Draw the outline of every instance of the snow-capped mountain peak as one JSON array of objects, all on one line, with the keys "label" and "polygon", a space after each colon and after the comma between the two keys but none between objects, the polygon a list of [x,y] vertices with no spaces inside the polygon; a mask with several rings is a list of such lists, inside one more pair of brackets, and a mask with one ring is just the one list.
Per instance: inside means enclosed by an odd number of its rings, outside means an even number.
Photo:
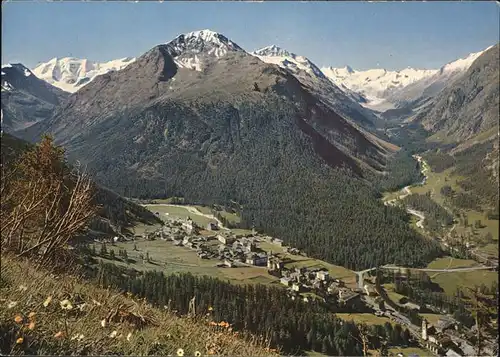
[{"label": "snow-capped mountain peak", "polygon": [[470,53],[469,55],[464,58],[460,58],[454,61],[450,62],[445,65],[440,69],[440,73],[451,72],[461,72],[467,70],[478,57],[488,50],[494,46],[489,46],[489,47],[482,51],[474,53]]},{"label": "snow-capped mountain peak", "polygon": [[234,51],[240,51],[245,52],[242,48],[225,36],[212,30],[205,29],[191,32],[179,35],[171,41],[166,44],[169,52],[178,67],[201,71],[206,67],[211,60],[223,57],[229,52]]},{"label": "snow-capped mountain peak", "polygon": [[277,56],[296,58],[294,57],[298,57],[296,55],[278,46],[274,45],[270,45],[260,49],[253,52],[254,55],[260,56],[279,57]]},{"label": "snow-capped mountain peak", "polygon": [[320,78],[326,78],[320,69],[312,62],[308,58],[294,54],[275,45],[271,45],[252,52],[252,54],[262,60],[263,62],[275,64],[290,71],[295,74],[301,71],[305,71],[305,72]]},{"label": "snow-capped mountain peak", "polygon": [[16,82],[18,82],[17,78],[22,77],[29,77],[34,74],[26,67],[20,63],[12,64],[9,63],[1,66],[1,87],[2,91],[10,91],[16,88]]},{"label": "snow-capped mountain peak", "polygon": [[135,61],[135,58],[128,57],[101,63],[88,60],[89,59],[80,59],[72,57],[67,57],[59,58],[55,57],[45,63],[40,63],[33,69],[33,73],[39,78],[67,92],[74,92],[91,81],[97,76],[113,71],[121,70],[131,63]]}]

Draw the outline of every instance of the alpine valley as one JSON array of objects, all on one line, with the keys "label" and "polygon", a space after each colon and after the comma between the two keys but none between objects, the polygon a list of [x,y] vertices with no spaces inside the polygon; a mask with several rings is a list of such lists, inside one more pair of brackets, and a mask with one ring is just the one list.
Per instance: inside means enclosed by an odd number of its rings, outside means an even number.
[{"label": "alpine valley", "polygon": [[[489,310],[479,317],[477,300],[465,296],[466,289],[484,281],[484,287],[476,287],[475,296],[497,297],[497,278],[491,270],[498,269],[499,167],[499,43],[444,65],[440,69],[364,70],[318,66],[302,54],[295,54],[274,44],[250,52],[219,32],[201,30],[182,34],[139,55],[101,63],[72,57],[54,58],[29,69],[21,63],[2,65],[2,166],[12,170],[3,191],[11,193],[1,212],[11,212],[12,222],[21,216],[15,207],[36,207],[34,193],[19,203],[15,191],[30,192],[46,177],[60,180],[46,187],[59,193],[81,184],[71,170],[90,172],[88,187],[95,187],[95,211],[91,211],[77,247],[85,264],[81,275],[98,281],[100,297],[108,311],[98,303],[90,310],[99,331],[113,327],[101,340],[117,339],[116,346],[99,349],[99,344],[78,345],[79,353],[172,354],[171,337],[200,354],[188,343],[206,346],[207,354],[236,354],[241,347],[249,354],[321,352],[325,355],[368,355],[368,349],[388,356],[390,348],[422,348],[442,356],[452,350],[460,355],[495,354],[495,334],[488,321],[497,313]],[[168,324],[186,313],[219,332],[244,331],[244,345],[231,333],[225,342],[212,342],[221,335],[195,333],[192,342]],[[14,226],[8,233],[8,245],[23,248],[23,234],[33,232],[32,224]],[[427,335],[427,319],[437,326],[443,317],[455,321],[437,333],[435,344]],[[49,212],[58,204],[68,204],[58,212],[74,209],[75,195],[68,193],[40,211]],[[123,345],[129,324],[137,335],[134,345],[134,350]],[[35,244],[11,260],[42,248],[42,237]],[[7,327],[12,344],[22,345],[15,329]],[[44,235],[50,218],[35,219]],[[129,293],[123,301],[110,293],[110,288]],[[68,319],[80,314],[61,305]],[[147,299],[141,309],[132,296]],[[60,353],[74,353],[61,342]],[[39,272],[26,268],[35,279]],[[36,254],[45,257],[50,247]],[[93,289],[82,285],[82,294]],[[55,237],[65,232],[57,227]],[[169,337],[160,337],[165,327]],[[163,317],[160,322],[148,314]],[[445,336],[451,343],[439,342]]]}]

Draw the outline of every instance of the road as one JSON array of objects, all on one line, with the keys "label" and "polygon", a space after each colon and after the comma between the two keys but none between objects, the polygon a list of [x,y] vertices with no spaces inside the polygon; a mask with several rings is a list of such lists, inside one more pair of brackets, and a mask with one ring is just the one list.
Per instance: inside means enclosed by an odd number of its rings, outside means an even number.
[{"label": "road", "polygon": [[[378,268],[382,269],[401,270],[410,269],[414,271],[433,272],[440,273],[463,272],[483,270],[491,270],[496,268],[493,266],[485,266],[471,267],[444,269],[420,268],[412,268],[390,265],[385,265]],[[377,269],[377,267],[355,272],[358,278],[358,288],[363,289],[364,285],[364,274]]]}]

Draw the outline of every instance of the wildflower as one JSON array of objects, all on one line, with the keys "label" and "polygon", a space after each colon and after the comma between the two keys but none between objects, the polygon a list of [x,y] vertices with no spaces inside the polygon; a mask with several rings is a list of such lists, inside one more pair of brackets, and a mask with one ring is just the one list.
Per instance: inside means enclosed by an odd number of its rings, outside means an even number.
[{"label": "wildflower", "polygon": [[33,330],[35,327],[35,321],[34,323],[33,321],[28,324],[28,329]]},{"label": "wildflower", "polygon": [[78,333],[74,335],[71,339],[72,340],[82,341],[84,339],[84,335],[82,334],[78,334]]},{"label": "wildflower", "polygon": [[14,308],[17,304],[17,302],[15,301],[11,301],[10,303],[9,301],[8,308],[9,309],[10,309]]},{"label": "wildflower", "polygon": [[109,336],[111,338],[115,338],[117,334],[117,331],[115,330],[113,331],[112,332]]},{"label": "wildflower", "polygon": [[50,296],[49,295],[45,301],[44,301],[43,305],[44,307],[48,307],[48,306],[51,302],[52,301],[52,297]]},{"label": "wildflower", "polygon": [[106,326],[106,319],[103,319],[101,322],[101,325],[104,329]]},{"label": "wildflower", "polygon": [[182,357],[184,356],[184,350],[181,348],[180,347],[177,351],[177,356]]},{"label": "wildflower", "polygon": [[200,357],[202,355],[200,351],[195,351],[195,357]]},{"label": "wildflower", "polygon": [[21,291],[26,291],[28,288],[24,285],[20,285],[18,290]]},{"label": "wildflower", "polygon": [[215,351],[211,349],[211,350],[208,351],[208,355],[214,355],[215,353]]},{"label": "wildflower", "polygon": [[16,315],[14,319],[15,322],[19,324],[21,324],[23,321],[23,317],[19,315]]},{"label": "wildflower", "polygon": [[16,344],[22,344],[24,342],[24,338],[23,337],[20,337],[16,340]]},{"label": "wildflower", "polygon": [[61,331],[57,332],[54,336],[56,338],[62,338],[64,335],[65,334]]},{"label": "wildflower", "polygon": [[60,304],[61,308],[65,310],[71,310],[73,307],[70,301],[66,299],[60,302]]},{"label": "wildflower", "polygon": [[208,311],[213,311],[213,307],[209,306],[208,309]]},{"label": "wildflower", "polygon": [[36,313],[35,312],[31,312],[28,314],[28,318],[30,318],[30,319],[35,317]]},{"label": "wildflower", "polygon": [[131,341],[130,340],[132,336],[132,334],[130,331],[127,336],[127,341]]},{"label": "wildflower", "polygon": [[83,304],[77,305],[78,309],[81,311],[83,311],[85,306],[88,304],[84,303]]}]

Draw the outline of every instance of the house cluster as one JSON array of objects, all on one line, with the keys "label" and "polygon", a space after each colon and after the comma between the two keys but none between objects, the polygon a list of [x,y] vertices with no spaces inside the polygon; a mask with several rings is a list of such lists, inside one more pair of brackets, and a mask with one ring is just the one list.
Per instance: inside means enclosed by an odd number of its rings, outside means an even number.
[{"label": "house cluster", "polygon": [[318,269],[296,268],[292,270],[282,268],[278,269],[274,266],[274,270],[279,271],[281,284],[287,286],[289,291],[293,293],[299,293],[313,291],[327,297],[337,297],[338,301],[342,303],[350,303],[358,299],[360,300],[360,294],[350,289],[345,287],[343,282],[330,276],[328,271],[323,268]]},{"label": "house cluster", "polygon": [[[257,247],[256,242],[258,241],[256,237],[250,235],[248,236],[236,235],[229,233],[224,234],[219,234],[215,237],[219,242],[217,258],[233,263],[238,262],[256,266],[267,266],[269,259],[268,253],[260,251]],[[229,267],[229,264],[225,265]]]},{"label": "house cluster", "polygon": [[[453,357],[465,355],[473,355],[475,351],[474,347],[467,342],[461,335],[459,332],[460,324],[452,318],[448,316],[442,316],[435,325],[430,324],[425,318],[422,323],[421,337],[425,347],[434,353],[440,355],[445,355],[449,357]],[[484,346],[483,352],[491,352],[493,351],[486,351],[489,347]]]}]

